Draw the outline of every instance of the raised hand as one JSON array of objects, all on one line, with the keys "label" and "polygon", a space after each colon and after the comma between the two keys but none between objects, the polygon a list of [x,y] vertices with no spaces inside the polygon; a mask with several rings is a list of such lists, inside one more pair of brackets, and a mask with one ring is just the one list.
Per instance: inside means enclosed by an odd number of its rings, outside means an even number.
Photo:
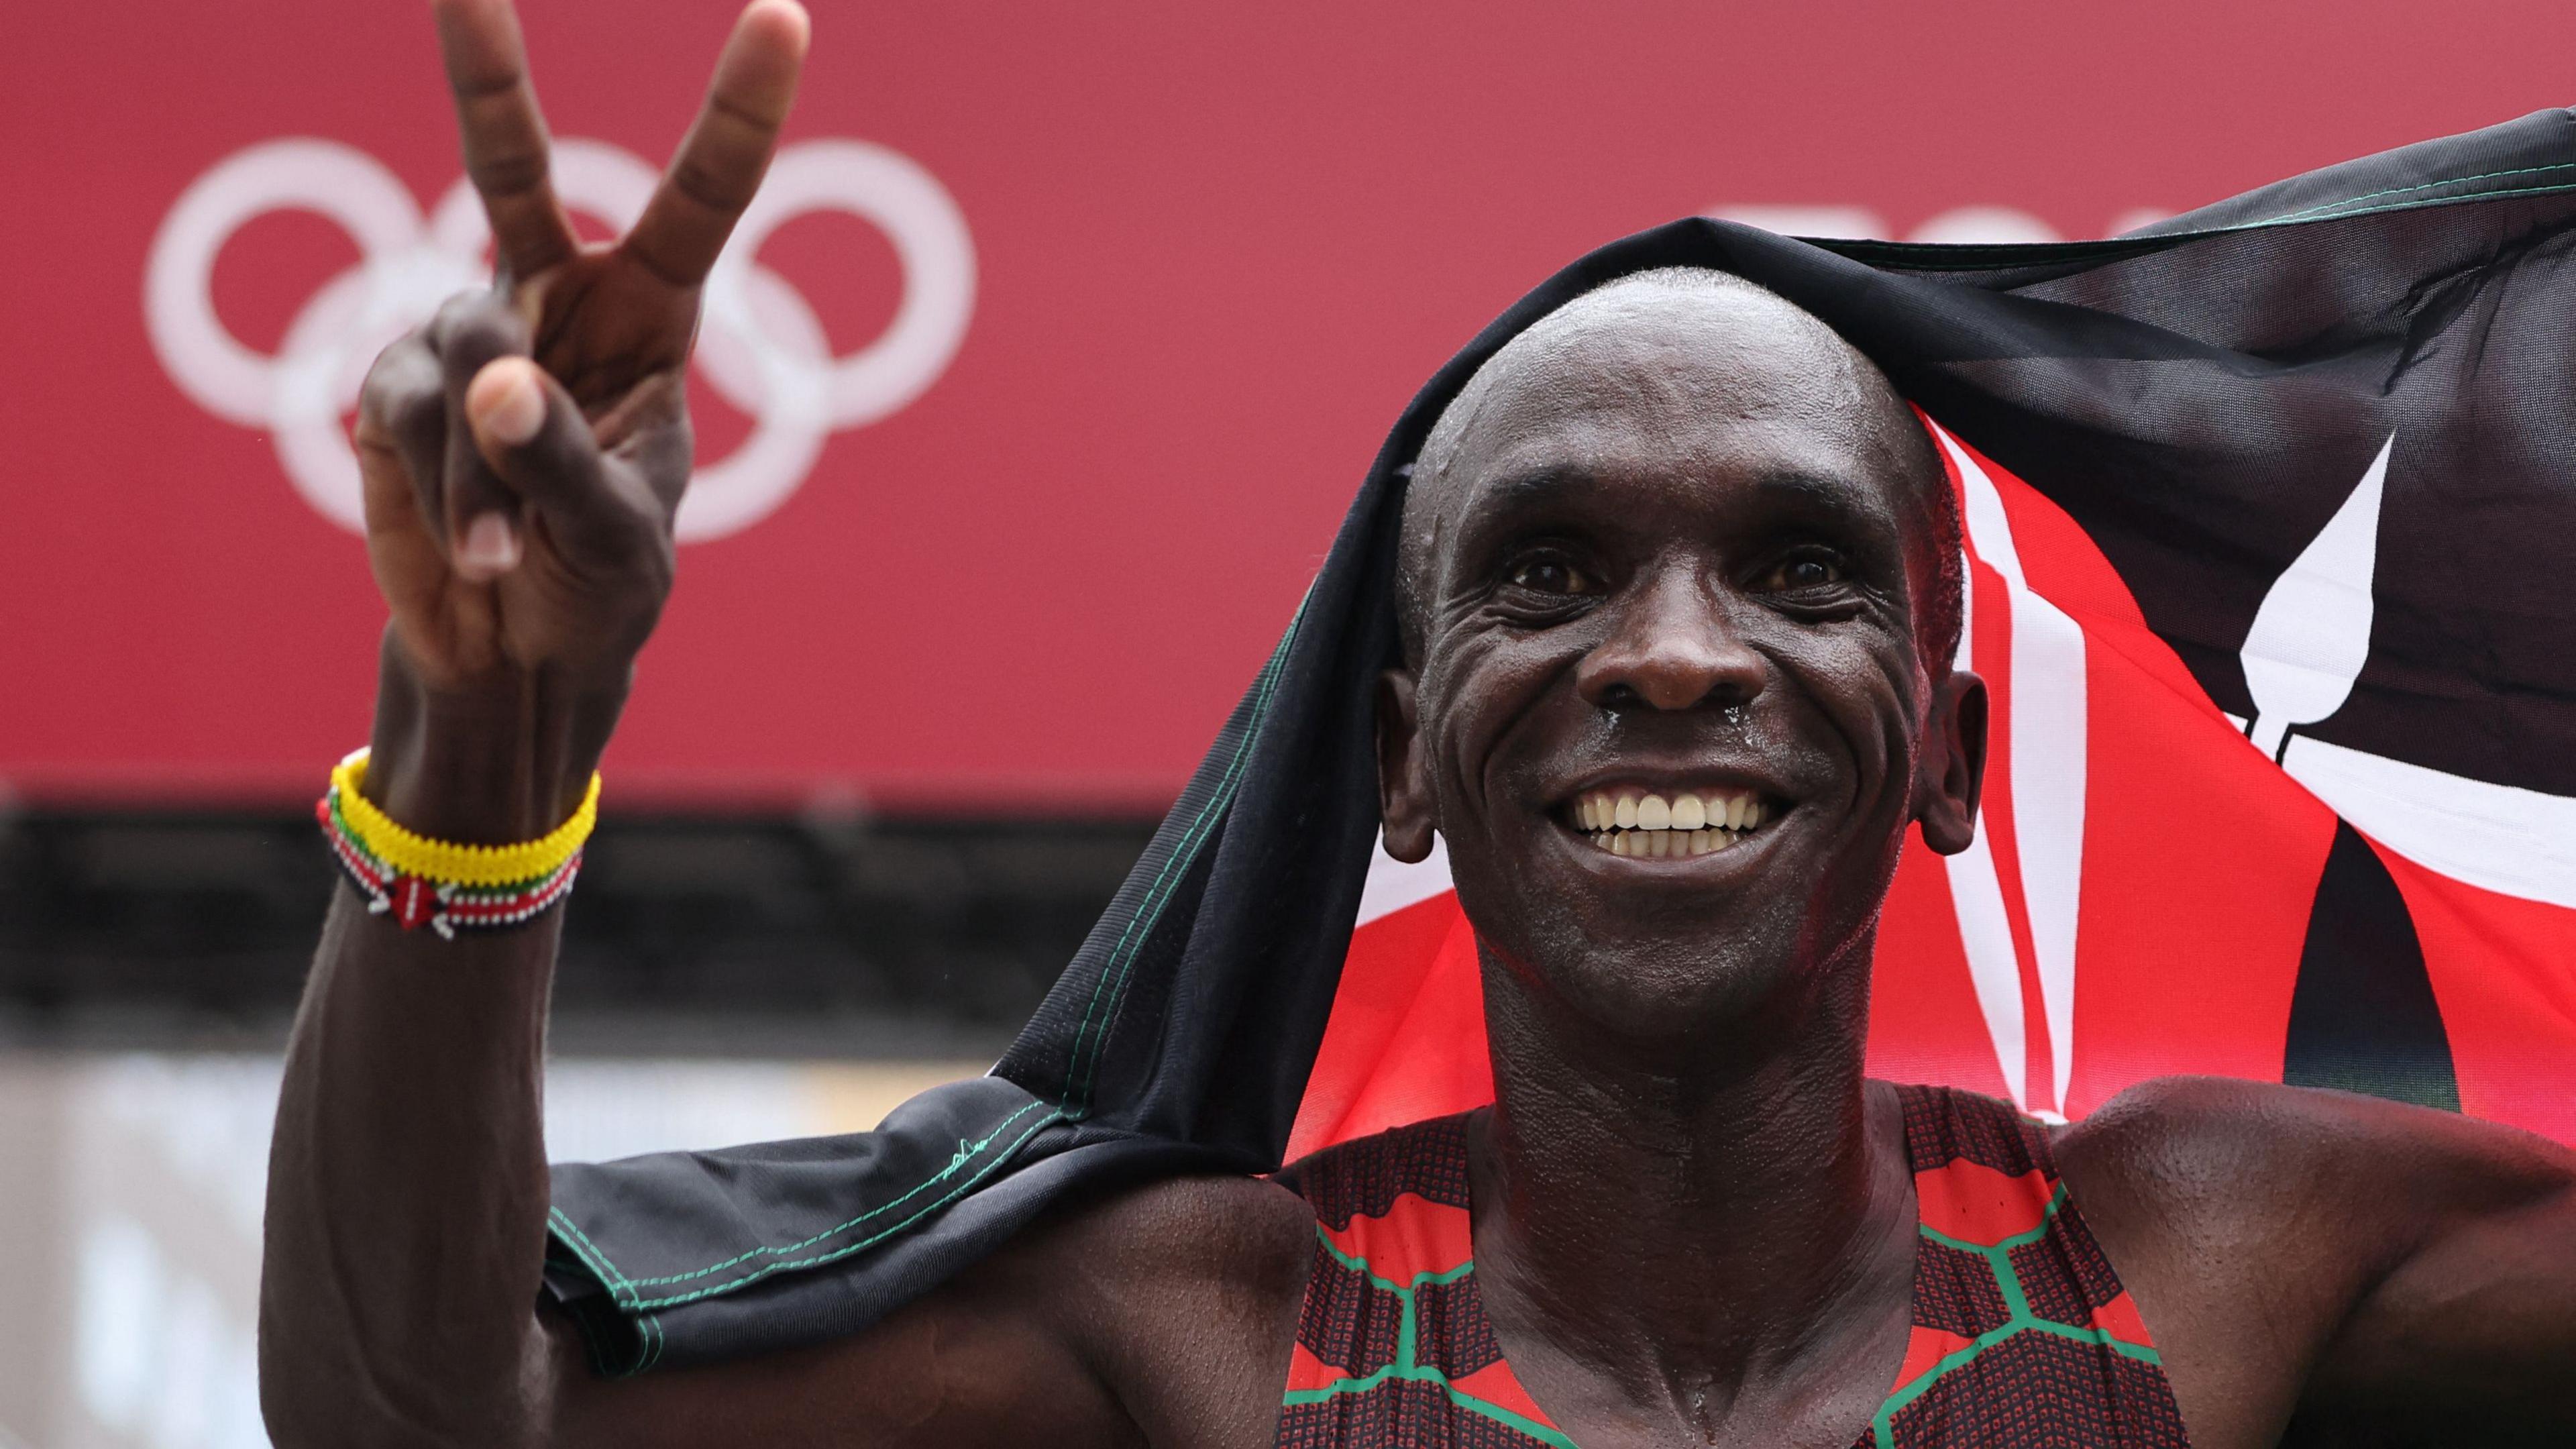
[{"label": "raised hand", "polygon": [[[499,279],[493,291],[463,294],[381,356],[363,387],[355,436],[364,482],[370,561],[392,613],[370,794],[397,810],[444,751],[421,736],[447,718],[522,726],[530,759],[506,801],[517,822],[452,821],[466,835],[550,824],[563,788],[577,790],[621,706],[633,658],[653,627],[672,581],[672,521],[689,473],[692,446],[683,385],[705,277],[763,176],[794,94],[809,34],[796,0],[754,0],[722,50],[704,105],[633,231],[610,246],[583,246],[549,181],[549,145],[510,0],[435,0],[434,9],[469,173],[492,225]],[[462,792],[449,788],[422,809],[451,815]]]},{"label": "raised hand", "polygon": [[[726,43],[705,105],[633,233],[607,248],[581,246],[548,180],[547,144],[509,0],[435,0],[470,174],[493,224],[501,282],[458,298],[380,357],[363,388],[357,432],[373,570],[391,608],[366,793],[406,827],[443,840],[490,843],[537,838],[570,815],[622,709],[635,657],[669,593],[673,518],[691,463],[683,381],[703,280],[762,175],[792,97],[809,32],[795,0],[753,0]],[[272,1439],[285,1449],[367,1443],[522,1446],[568,1442],[551,1428],[571,1362],[554,1357],[534,1312],[546,1237],[547,1177],[539,1099],[546,1004],[561,915],[453,940],[405,929],[345,887],[337,893],[290,1046],[270,1170],[261,1306],[262,1400]]]}]

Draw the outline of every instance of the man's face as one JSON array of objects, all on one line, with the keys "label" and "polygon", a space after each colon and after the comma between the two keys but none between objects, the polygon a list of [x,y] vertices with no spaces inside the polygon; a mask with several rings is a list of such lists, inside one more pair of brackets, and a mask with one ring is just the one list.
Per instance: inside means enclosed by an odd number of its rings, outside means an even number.
[{"label": "man's face", "polygon": [[1674,1037],[1748,1012],[1866,944],[1908,823],[1921,814],[1936,845],[1958,849],[1973,810],[1983,711],[1973,678],[1937,682],[1918,650],[1914,614],[1929,583],[1917,473],[1927,461],[1916,425],[1878,375],[1821,325],[1762,293],[1633,285],[1592,294],[1523,335],[1461,402],[1462,419],[1425,459],[1414,516],[1434,530],[1417,576],[1423,644],[1419,671],[1390,675],[1383,713],[1389,843],[1406,854],[1410,831],[1438,828],[1464,905],[1487,951],[1528,988],[1631,1038]]}]

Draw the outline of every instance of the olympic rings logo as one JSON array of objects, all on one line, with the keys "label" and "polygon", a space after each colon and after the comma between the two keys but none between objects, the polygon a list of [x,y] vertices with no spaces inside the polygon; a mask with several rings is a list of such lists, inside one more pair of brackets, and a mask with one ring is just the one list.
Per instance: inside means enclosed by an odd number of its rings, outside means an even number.
[{"label": "olympic rings logo", "polygon": [[[178,387],[219,418],[271,432],[282,466],[299,493],[323,515],[355,532],[364,529],[358,468],[342,423],[376,354],[457,290],[488,284],[488,226],[470,183],[460,178],[425,218],[407,188],[371,155],[328,139],[282,139],[246,148],[213,167],[180,196],[159,229],[147,263],[144,313],[154,350]],[[681,541],[721,538],[766,517],[804,481],[830,432],[864,426],[900,410],[937,381],[964,339],[976,290],[973,244],[962,212],[936,179],[904,155],[870,143],[831,138],[783,148],[707,281],[697,361],[718,394],[756,420],[751,434],[730,456],[698,469],[676,518]],[[233,233],[253,218],[278,209],[307,209],[339,224],[360,247],[361,261],[322,286],[294,317],[273,357],[241,344],[215,314],[210,282],[215,259]],[[890,241],[903,269],[903,296],[886,331],[855,353],[837,357],[803,294],[752,257],[783,222],[816,210],[839,210],[877,226]],[[566,206],[626,231],[637,220],[657,180],[653,169],[613,144],[562,138],[554,144],[554,183]]]}]

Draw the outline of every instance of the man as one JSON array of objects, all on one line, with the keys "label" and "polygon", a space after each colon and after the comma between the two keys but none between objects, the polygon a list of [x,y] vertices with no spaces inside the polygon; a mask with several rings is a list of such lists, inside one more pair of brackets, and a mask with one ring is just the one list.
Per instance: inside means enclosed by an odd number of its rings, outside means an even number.
[{"label": "man", "polygon": [[[273,1159],[262,1321],[263,1403],[279,1444],[771,1444],[1510,1444],[2195,1443],[2563,1442],[2576,1425],[2576,1157],[2534,1138],[2364,1098],[2209,1080],[2154,1085],[2053,1134],[1988,1103],[1863,1080],[1871,934],[1906,832],[1953,853],[1972,837],[1986,737],[1983,685],[1947,664],[1960,626],[1956,525],[1938,456],[1883,374],[1821,322],[1763,289],[1713,273],[1649,270],[1581,294],[1503,344],[1442,413],[1413,466],[1397,557],[1403,655],[1377,692],[1378,790],[1388,849],[1419,860],[1440,835],[1480,948],[1497,1094],[1489,1110],[1333,1150],[1277,1179],[1203,1174],[1095,1187],[864,1334],[619,1384],[589,1375],[571,1326],[536,1303],[549,1223],[538,1093],[556,915],[448,940],[339,894],[294,1039]],[[364,798],[419,836],[484,846],[536,840],[578,814],[672,577],[671,521],[690,457],[681,385],[701,280],[756,186],[794,91],[807,25],[792,0],[757,0],[727,43],[706,107],[632,236],[604,251],[578,247],[546,182],[545,143],[506,0],[445,0],[440,34],[507,283],[457,300],[376,363],[358,421],[372,564],[392,612]]]}]

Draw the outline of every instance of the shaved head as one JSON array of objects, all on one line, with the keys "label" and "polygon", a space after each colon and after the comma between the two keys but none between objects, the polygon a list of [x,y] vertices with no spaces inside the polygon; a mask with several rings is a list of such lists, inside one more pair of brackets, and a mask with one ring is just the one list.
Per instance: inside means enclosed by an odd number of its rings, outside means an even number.
[{"label": "shaved head", "polygon": [[1418,667],[1427,635],[1427,610],[1439,547],[1453,527],[1463,484],[1469,480],[1480,422],[1501,399],[1518,397],[1563,369],[1590,338],[1647,323],[1668,328],[1676,317],[1689,317],[1696,355],[1674,361],[1691,368],[1799,366],[1803,391],[1822,420],[1861,430],[1888,474],[1905,480],[1919,549],[1914,624],[1925,659],[1936,676],[1947,670],[1956,650],[1962,620],[1961,533],[1956,504],[1935,446],[1911,410],[1877,366],[1816,317],[1757,284],[1716,270],[1674,267],[1630,274],[1579,296],[1515,336],[1476,372],[1435,422],[1412,467],[1403,517],[1397,572],[1398,606],[1406,661]]}]

